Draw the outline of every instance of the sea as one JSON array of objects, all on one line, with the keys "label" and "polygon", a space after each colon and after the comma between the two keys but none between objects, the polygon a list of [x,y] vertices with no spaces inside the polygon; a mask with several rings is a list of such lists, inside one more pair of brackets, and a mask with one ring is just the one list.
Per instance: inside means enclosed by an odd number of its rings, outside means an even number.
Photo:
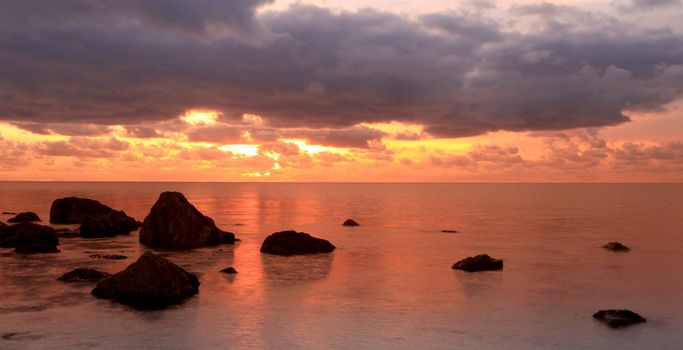
[{"label": "sea", "polygon": [[[153,250],[200,277],[199,293],[181,304],[163,310],[142,311],[91,296],[92,283],[62,283],[57,277],[80,266],[115,273],[122,270],[148,249],[138,243],[138,233],[104,239],[60,238],[59,253],[24,255],[0,248],[0,349],[492,349],[683,349],[683,184],[472,184],[344,183],[202,183],[0,182],[0,212],[34,211],[48,224],[51,201],[68,196],[91,198],[143,220],[162,191],[178,191],[222,229],[236,233],[239,243],[184,251]],[[259,253],[264,237],[282,230],[297,230],[331,241],[337,248],[333,253],[285,257]],[[630,309],[648,319],[646,323],[614,330],[591,316],[600,309]],[[453,263],[463,258],[485,253],[504,260],[504,270],[472,273],[451,269]],[[609,241],[620,241],[632,250],[617,254],[601,247]],[[91,259],[92,254],[118,254],[128,256],[124,260]],[[350,228],[340,225],[349,217],[361,224]],[[218,272],[231,265],[239,272],[235,276]],[[12,216],[4,213],[1,222]]]}]

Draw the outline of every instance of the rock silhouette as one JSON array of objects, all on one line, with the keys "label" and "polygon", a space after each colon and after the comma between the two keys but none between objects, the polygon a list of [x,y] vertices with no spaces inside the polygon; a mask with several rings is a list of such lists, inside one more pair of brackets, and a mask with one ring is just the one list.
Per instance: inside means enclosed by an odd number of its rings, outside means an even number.
[{"label": "rock silhouette", "polygon": [[95,200],[75,197],[65,197],[53,201],[50,212],[50,222],[60,224],[81,224],[79,231],[80,236],[85,238],[106,237],[111,237],[116,235],[125,234],[137,229],[136,220],[128,216],[122,211],[118,211]]},{"label": "rock silhouette", "polygon": [[619,242],[609,242],[602,247],[604,248],[611,251],[620,252],[625,252],[630,250],[630,248],[626,246]]},{"label": "rock silhouette", "polygon": [[99,259],[116,260],[122,260],[127,259],[127,256],[123,255],[113,254],[101,254],[97,253],[99,254],[92,254],[88,256],[91,258],[96,259],[101,258]]},{"label": "rock silhouette", "polygon": [[234,274],[238,273],[237,270],[232,267],[228,267],[220,271],[220,272],[230,274]]},{"label": "rock silhouette", "polygon": [[57,248],[59,240],[55,230],[48,226],[40,225],[32,223],[20,223],[13,225],[7,226],[0,228],[0,246],[6,248],[13,247],[17,253],[46,253],[59,252]]},{"label": "rock silhouette", "polygon": [[147,251],[135,262],[130,265],[124,270],[100,281],[91,293],[98,298],[111,299],[120,303],[141,309],[160,309],[180,302],[197,293],[200,283],[195,275],[186,271],[180,267],[166,259]]},{"label": "rock silhouette", "polygon": [[466,271],[467,272],[472,272],[494,270],[499,270],[503,268],[503,260],[491,258],[488,254],[482,254],[473,257],[469,257],[461,260],[455,263],[452,267],[453,269]]},{"label": "rock silhouette", "polygon": [[593,317],[605,323],[612,328],[616,328],[628,326],[635,324],[646,322],[646,319],[634,312],[629,310],[616,310],[613,309],[609,310],[601,310],[592,315]]},{"label": "rock silhouette", "polygon": [[361,224],[358,224],[355,220],[351,219],[348,219],[341,225],[346,226],[358,226]]},{"label": "rock silhouette", "polygon": [[104,237],[111,237],[123,234],[129,234],[130,232],[138,229],[137,222],[133,218],[126,215],[125,212],[113,210],[106,214],[97,216],[86,216],[80,226],[80,236],[85,238]]},{"label": "rock silhouette", "polygon": [[62,275],[62,276],[57,279],[64,282],[95,282],[103,279],[110,276],[110,274],[105,272],[99,271],[95,269],[85,268],[78,268],[73,270]]},{"label": "rock silhouette", "polygon": [[140,232],[139,242],[147,246],[177,249],[184,249],[223,244],[231,244],[236,241],[233,233],[223,231],[217,228],[213,220],[199,212],[180,192],[163,192],[158,199],[143,222]]},{"label": "rock silhouette", "polygon": [[456,230],[455,230],[444,229],[440,231],[443,233],[458,233],[458,231]]},{"label": "rock silhouette", "polygon": [[314,237],[306,233],[291,230],[273,233],[265,239],[260,250],[260,252],[277,255],[298,255],[305,254],[326,253],[331,252],[336,248],[329,241]]},{"label": "rock silhouette", "polygon": [[12,218],[8,219],[7,221],[11,223],[30,222],[37,221],[41,221],[41,220],[37,214],[32,212],[23,212],[18,214]]}]

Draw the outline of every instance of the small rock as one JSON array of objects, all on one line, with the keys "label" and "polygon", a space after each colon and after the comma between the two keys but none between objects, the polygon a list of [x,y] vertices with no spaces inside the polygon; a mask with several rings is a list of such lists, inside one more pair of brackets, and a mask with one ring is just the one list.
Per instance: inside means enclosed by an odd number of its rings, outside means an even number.
[{"label": "small rock", "polygon": [[139,239],[140,243],[147,246],[177,249],[189,249],[204,246],[211,246],[221,244],[231,244],[235,242],[234,233],[223,231],[217,228],[213,220],[199,212],[180,192],[162,192],[158,199],[143,222],[140,232]]},{"label": "small rock", "polygon": [[200,283],[195,275],[186,271],[177,265],[164,258],[147,251],[135,262],[130,265],[124,270],[105,279],[100,281],[91,293],[98,298],[111,299],[120,303],[141,309],[160,309],[180,302],[190,297],[198,292]]},{"label": "small rock", "polygon": [[454,230],[453,230],[444,229],[440,231],[443,233],[458,233],[458,231]]},{"label": "small rock", "polygon": [[359,226],[359,224],[357,222],[352,219],[348,219],[341,225],[346,226]]},{"label": "small rock", "polygon": [[108,273],[88,268],[78,268],[66,273],[57,279],[64,282],[95,282],[103,279],[111,275]]},{"label": "small rock", "polygon": [[14,247],[17,253],[46,253],[59,252],[57,248],[59,240],[55,230],[48,226],[47,226],[26,222],[4,227],[0,231],[0,247]]},{"label": "small rock", "polygon": [[228,267],[220,271],[220,272],[230,274],[234,274],[238,273],[237,270],[232,267]]},{"label": "small rock", "polygon": [[36,213],[32,212],[23,212],[18,214],[12,218],[8,219],[7,221],[12,223],[29,222],[37,221],[41,221],[39,217]]},{"label": "small rock", "polygon": [[113,260],[120,260],[127,259],[128,257],[124,255],[110,254],[92,254],[88,256],[91,258],[97,258]]},{"label": "small rock", "polygon": [[613,309],[609,310],[601,310],[592,315],[593,317],[605,323],[611,327],[616,328],[628,326],[635,324],[646,322],[646,319],[642,317],[638,314],[632,311],[628,310],[616,310]]},{"label": "small rock", "polygon": [[630,248],[626,246],[619,242],[609,242],[602,247],[606,249],[615,252],[625,252],[630,250]]},{"label": "small rock", "polygon": [[17,215],[17,213],[15,212],[10,212],[4,211],[3,210],[2,215]]},{"label": "small rock", "polygon": [[503,260],[498,259],[494,259],[486,254],[483,254],[472,257],[469,257],[461,260],[455,263],[452,267],[453,269],[466,271],[467,272],[472,272],[494,270],[499,270],[503,268]]},{"label": "small rock", "polygon": [[331,252],[336,248],[329,241],[314,237],[306,233],[291,230],[273,233],[265,239],[260,250],[260,252],[277,255],[298,255],[305,254],[326,253]]}]

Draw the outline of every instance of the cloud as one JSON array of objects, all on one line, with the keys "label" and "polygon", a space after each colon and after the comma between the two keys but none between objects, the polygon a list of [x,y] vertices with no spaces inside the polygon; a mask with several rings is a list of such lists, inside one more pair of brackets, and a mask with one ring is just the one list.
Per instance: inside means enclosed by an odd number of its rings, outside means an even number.
[{"label": "cloud", "polygon": [[12,125],[35,134],[48,135],[55,134],[71,136],[95,136],[108,134],[111,132],[111,128],[105,125],[83,124],[60,124],[52,123],[54,124],[31,123],[12,123]]},{"label": "cloud", "polygon": [[681,0],[628,0],[626,5],[621,2],[614,2],[613,5],[622,11],[628,12],[643,11],[648,11],[663,8],[681,6]]},{"label": "cloud", "polygon": [[[245,112],[261,116],[267,128],[253,130],[252,136],[274,137],[271,130],[279,128],[324,130],[307,136],[314,143],[362,147],[376,135],[353,135],[328,130],[348,130],[360,123],[399,121],[425,126],[425,132],[438,137],[463,137],[499,130],[518,131],[543,131],[614,125],[630,120],[625,111],[658,111],[683,95],[683,37],[675,31],[642,29],[616,19],[580,11],[572,7],[546,4],[513,8],[510,16],[539,18],[545,24],[520,31],[487,17],[483,12],[444,12],[425,15],[415,19],[377,10],[333,12],[320,7],[297,5],[283,11],[254,12],[264,1],[173,0],[168,1],[104,1],[69,0],[57,2],[23,0],[3,2],[0,6],[0,24],[0,119],[35,128],[36,124],[64,124],[138,125],[171,120],[194,108],[220,111],[222,121],[239,123]],[[208,129],[191,134],[195,140],[231,139],[231,131]],[[249,38],[258,31],[259,41]]]}]

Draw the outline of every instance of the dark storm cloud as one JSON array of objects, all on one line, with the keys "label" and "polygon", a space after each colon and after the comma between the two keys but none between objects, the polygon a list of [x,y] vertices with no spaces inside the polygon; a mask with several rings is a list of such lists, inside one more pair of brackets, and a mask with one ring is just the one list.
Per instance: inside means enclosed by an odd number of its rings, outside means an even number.
[{"label": "dark storm cloud", "polygon": [[[57,123],[138,124],[175,118],[191,108],[219,109],[226,121],[239,121],[243,112],[261,115],[270,127],[347,129],[361,122],[402,121],[426,125],[425,131],[436,136],[469,136],[497,130],[554,130],[612,125],[629,120],[623,110],[657,111],[683,94],[683,37],[674,31],[637,29],[613,19],[608,20],[567,7],[514,8],[514,17],[541,16],[545,24],[523,32],[510,31],[474,12],[446,12],[422,16],[415,20],[376,10],[336,13],[313,6],[295,6],[285,11],[252,15],[261,1],[78,1],[2,1],[0,12],[0,119],[23,123]],[[216,35],[216,29],[232,31],[229,36]]]}]

